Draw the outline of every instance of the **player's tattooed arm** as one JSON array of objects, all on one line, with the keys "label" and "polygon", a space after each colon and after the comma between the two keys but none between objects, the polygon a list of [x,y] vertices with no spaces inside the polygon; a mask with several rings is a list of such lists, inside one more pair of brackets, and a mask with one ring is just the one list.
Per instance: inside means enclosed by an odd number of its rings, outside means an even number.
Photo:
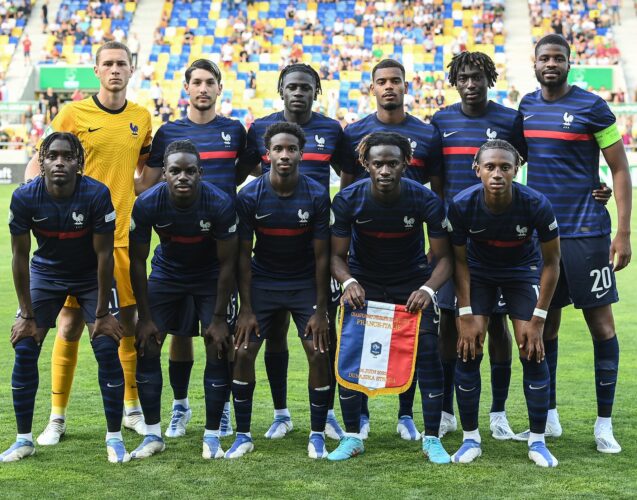
[{"label": "player's tattooed arm", "polygon": [[238,238],[235,236],[225,240],[217,240],[217,257],[219,261],[220,269],[217,281],[217,299],[213,319],[211,323],[204,333],[204,341],[208,344],[212,344],[220,360],[230,350],[231,338],[226,319],[228,304],[231,296],[235,281],[236,258],[238,246]]},{"label": "player's tattooed arm", "polygon": [[96,312],[96,320],[92,330],[91,338],[103,335],[109,336],[118,343],[123,335],[123,329],[117,320],[110,314],[109,305],[110,292],[113,284],[113,279],[114,259],[113,255],[114,239],[114,232],[106,233],[93,233],[93,248],[97,256],[97,276],[98,292]]},{"label": "player's tattooed arm", "polygon": [[14,285],[16,292],[20,309],[20,313],[12,327],[10,340],[14,346],[19,340],[33,336],[39,346],[42,342],[42,338],[37,338],[37,330],[32,307],[30,288],[29,259],[31,243],[31,237],[29,233],[11,236],[12,252],[12,270]]},{"label": "player's tattooed arm", "polygon": [[235,333],[235,350],[242,346],[247,350],[251,332],[254,331],[258,338],[260,335],[259,326],[251,306],[251,281],[252,277],[251,262],[253,244],[252,240],[241,240],[239,244],[238,273],[238,285],[240,297],[240,306]]},{"label": "player's tattooed arm", "polygon": [[632,186],[630,174],[628,166],[628,162],[622,140],[616,142],[612,145],[602,150],[603,155],[611,170],[615,192],[615,197],[617,208],[617,232],[611,243],[609,261],[614,264],[614,270],[618,271],[627,266],[630,262],[632,253],[630,239],[630,224],[632,204]]},{"label": "player's tattooed arm", "polygon": [[343,285],[343,294],[341,299],[343,303],[347,303],[354,308],[364,307],[365,303],[365,291],[361,285],[352,277],[347,261],[347,255],[350,247],[351,237],[339,237],[332,235],[331,240],[331,257],[330,262],[331,274],[337,281]]},{"label": "player's tattooed arm", "polygon": [[313,348],[323,353],[329,349],[329,338],[328,334],[329,326],[327,314],[327,291],[329,287],[329,245],[327,240],[314,239],[313,243],[315,258],[317,299],[316,306],[316,311],[309,320],[304,333],[304,338],[311,334],[313,339]]},{"label": "player's tattooed arm", "polygon": [[150,308],[147,291],[147,271],[146,264],[150,249],[150,243],[143,243],[130,240],[129,245],[130,271],[132,286],[136,300],[138,312],[138,320],[135,330],[136,346],[139,357],[143,357],[149,342],[155,342],[158,346],[162,344],[163,337],[161,332],[159,332],[151,317]]},{"label": "player's tattooed arm", "polygon": [[457,319],[457,327],[458,333],[457,350],[458,356],[465,362],[470,358],[475,359],[477,353],[481,351],[484,339],[483,335],[481,322],[478,317],[471,312],[470,285],[470,273],[467,261],[466,245],[460,246],[453,244],[454,260],[454,279],[457,303],[460,313]]}]

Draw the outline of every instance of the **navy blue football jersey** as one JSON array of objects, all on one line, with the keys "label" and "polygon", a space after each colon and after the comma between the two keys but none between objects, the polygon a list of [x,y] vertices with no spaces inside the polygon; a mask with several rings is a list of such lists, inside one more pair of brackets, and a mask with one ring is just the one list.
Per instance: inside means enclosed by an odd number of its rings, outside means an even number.
[{"label": "navy blue football jersey", "polygon": [[186,209],[176,207],[171,200],[167,184],[162,182],[140,195],[134,204],[131,222],[130,241],[149,244],[153,228],[158,235],[160,242],[155,249],[151,264],[150,279],[191,284],[210,283],[217,279],[219,270],[215,241],[228,239],[237,234],[237,221],[234,203],[231,197],[215,186],[206,182],[201,183],[200,192],[195,203]]},{"label": "navy blue football jersey", "polygon": [[115,213],[108,188],[100,182],[87,176],[78,176],[75,190],[71,197],[63,200],[55,199],[47,192],[43,176],[39,176],[32,181],[14,191],[10,205],[9,226],[12,235],[21,235],[32,231],[36,238],[38,247],[35,251],[31,263],[32,278],[38,277],[70,283],[97,282],[97,259],[93,246],[93,234],[113,233],[115,229]]},{"label": "navy blue football jersey", "polygon": [[540,242],[547,242],[559,236],[558,224],[551,205],[545,196],[532,189],[514,182],[512,186],[513,192],[513,200],[508,210],[497,214],[490,211],[484,202],[484,190],[482,184],[473,186],[456,195],[449,204],[448,215],[453,244],[460,246],[467,245],[467,261],[472,273],[506,281],[515,281],[539,276],[541,256],[539,247],[532,237],[535,232]]},{"label": "navy blue football jersey", "polygon": [[147,162],[148,166],[155,168],[164,168],[164,154],[168,145],[174,141],[188,139],[192,141],[199,151],[203,173],[203,180],[217,186],[233,198],[236,196],[236,165],[238,157],[244,152],[246,145],[246,133],[242,124],[238,121],[217,115],[211,122],[204,124],[197,124],[186,118],[163,124],[157,131],[153,139],[151,153]]},{"label": "navy blue football jersey", "polygon": [[348,264],[353,275],[381,283],[400,283],[420,278],[424,283],[431,273],[431,267],[426,257],[423,224],[427,224],[427,231],[430,238],[447,238],[445,211],[441,200],[432,192],[417,182],[409,179],[402,179],[400,198],[394,205],[384,206],[374,199],[371,192],[371,180],[364,179],[354,183],[338,193],[332,202],[333,220],[331,235],[342,238],[351,237]]},{"label": "navy blue football jersey", "polygon": [[252,284],[261,288],[271,288],[283,290],[293,290],[315,286],[315,260],[313,246],[313,239],[327,239],[329,235],[329,194],[322,185],[307,176],[301,174],[294,194],[287,197],[280,197],[274,190],[271,184],[269,175],[263,175],[240,190],[237,199],[237,211],[239,219],[239,237],[243,240],[251,240],[256,236],[253,252],[252,269]]},{"label": "navy blue football jersey", "polygon": [[475,117],[469,116],[463,113],[461,103],[456,103],[437,112],[432,119],[432,124],[439,130],[442,146],[442,163],[441,174],[444,179],[444,198],[447,205],[460,191],[480,182],[473,168],[474,156],[482,145],[489,140],[498,139],[506,140],[513,145],[525,159],[527,154],[523,133],[522,116],[518,111],[490,101],[483,116]]},{"label": "navy blue football jersey", "polygon": [[[300,165],[300,173],[309,177],[318,182],[329,192],[331,165],[341,165],[341,158],[343,147],[343,130],[337,121],[319,113],[313,112],[310,121],[300,126],[304,131],[306,139],[302,161]],[[270,171],[270,163],[267,158],[263,137],[267,127],[275,123],[286,121],[283,112],[277,112],[254,121],[248,132],[246,155],[242,158],[241,163],[254,164],[261,162],[263,175]]]},{"label": "navy blue football jersey", "polygon": [[424,122],[413,116],[408,114],[403,122],[399,124],[385,124],[378,119],[375,112],[366,117],[345,127],[345,147],[342,168],[343,172],[354,175],[357,180],[368,177],[367,173],[358,160],[356,149],[364,137],[374,132],[396,132],[408,138],[412,148],[413,159],[405,171],[403,177],[414,180],[421,184],[426,184],[431,176],[440,175],[441,162],[440,149],[440,138],[436,129],[431,125]]},{"label": "navy blue football jersey", "polygon": [[600,149],[594,134],[607,128],[615,123],[615,117],[604,100],[598,96],[573,85],[566,95],[555,101],[544,101],[540,90],[526,95],[519,104],[524,120],[524,133],[528,147],[528,167],[527,184],[542,193],[550,200],[556,213],[562,238],[577,237],[590,237],[610,234],[611,230],[610,217],[606,208],[592,197],[591,192],[600,187],[599,170]]}]

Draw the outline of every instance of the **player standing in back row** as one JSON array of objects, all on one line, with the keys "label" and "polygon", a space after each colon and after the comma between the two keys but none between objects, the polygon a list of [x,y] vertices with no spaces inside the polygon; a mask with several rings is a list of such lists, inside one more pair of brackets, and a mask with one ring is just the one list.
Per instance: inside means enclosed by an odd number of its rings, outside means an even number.
[{"label": "player standing in back row", "polygon": [[[519,108],[524,120],[524,133],[528,148],[528,185],[546,195],[555,209],[561,235],[561,273],[544,329],[545,350],[551,378],[550,407],[545,435],[558,437],[562,431],[557,413],[555,391],[558,343],[557,336],[561,318],[561,308],[571,303],[582,311],[593,340],[597,413],[594,434],[598,451],[605,453],[619,453],[621,449],[613,434],[611,419],[619,362],[619,350],[611,304],[618,301],[614,272],[625,268],[631,260],[630,227],[632,192],[627,159],[615,117],[603,99],[568,82],[570,47],[563,37],[554,34],[543,37],[536,45],[534,71],[542,88],[523,97]],[[611,240],[611,221],[608,211],[591,197],[591,190],[599,188],[599,157],[600,149],[607,162],[613,177],[618,219],[617,235]],[[527,439],[527,433],[522,433],[521,439]]]}]

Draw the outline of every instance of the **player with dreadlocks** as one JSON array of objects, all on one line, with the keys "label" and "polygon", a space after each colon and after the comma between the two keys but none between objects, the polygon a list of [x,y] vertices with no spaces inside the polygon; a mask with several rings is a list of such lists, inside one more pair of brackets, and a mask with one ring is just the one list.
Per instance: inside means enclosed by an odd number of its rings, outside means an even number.
[{"label": "player with dreadlocks", "polygon": [[[271,114],[255,121],[248,131],[248,143],[246,153],[240,159],[240,168],[254,168],[260,165],[262,173],[267,173],[270,168],[263,139],[265,131],[271,124],[283,121],[298,124],[305,134],[306,142],[300,167],[300,172],[323,185],[329,192],[331,168],[340,174],[341,157],[343,146],[343,130],[338,122],[312,110],[313,103],[321,92],[321,84],[319,74],[308,64],[290,64],[281,71],[278,82],[278,90],[284,106],[283,111]],[[266,342],[264,359],[274,405],[274,421],[266,433],[266,437],[275,439],[284,437],[293,428],[290,414],[287,405],[287,371],[289,356],[286,335],[273,335]],[[336,310],[340,297],[340,291],[336,283],[331,281],[329,313],[330,317],[330,355],[334,357],[336,336],[335,325]],[[342,432],[333,412],[333,390],[325,433],[331,439],[340,439]],[[289,315],[284,315],[279,322],[281,331],[287,331],[289,324]],[[331,386],[335,386],[334,378]]]},{"label": "player with dreadlocks", "polygon": [[[547,311],[560,274],[560,244],[558,225],[550,201],[541,193],[513,181],[521,164],[521,156],[508,141],[494,139],[481,145],[472,165],[480,182],[462,191],[449,201],[448,212],[455,258],[454,282],[457,299],[458,329],[456,378],[458,407],[464,433],[462,445],[452,457],[453,463],[470,463],[482,454],[478,418],[481,387],[480,366],[487,325],[498,301],[503,295],[513,325],[523,371],[523,383],[529,418],[528,457],[541,467],[555,467],[558,463],[545,445],[544,436],[549,404],[549,373],[542,337]],[[464,69],[460,68],[458,75],[460,83]],[[495,434],[492,414],[492,430]]]},{"label": "player with dreadlocks", "polygon": [[[9,221],[13,256],[13,278],[19,304],[19,311],[11,332],[11,341],[15,351],[15,360],[11,382],[18,432],[16,442],[0,456],[0,462],[16,461],[35,454],[32,426],[36,394],[39,382],[38,361],[43,340],[55,321],[68,295],[76,296],[84,320],[88,326],[91,342],[98,365],[98,376],[107,424],[106,444],[109,462],[127,462],[130,458],[124,447],[121,431],[124,393],[124,376],[118,356],[118,346],[123,333],[120,324],[109,312],[109,297],[113,279],[115,214],[109,190],[104,184],[82,174],[84,163],[83,149],[76,135],[56,132],[44,139],[39,150],[40,176],[15,191],[12,196]],[[31,230],[38,242],[30,266]]]},{"label": "player with dreadlocks", "polygon": [[[432,180],[432,188],[447,204],[461,191],[480,182],[473,170],[474,155],[485,142],[496,138],[508,141],[524,156],[526,150],[522,130],[522,117],[518,112],[489,100],[488,91],[496,82],[498,74],[491,58],[484,53],[464,51],[454,56],[449,66],[448,82],[459,92],[461,101],[437,112],[431,122],[439,131],[442,142],[442,161],[441,176]],[[506,310],[503,302],[499,300],[489,322],[489,350],[491,366],[492,402],[490,417],[493,437],[497,439],[512,439],[514,435],[507,421],[505,410],[511,375],[511,337],[507,327]],[[445,377],[445,388],[441,434],[456,430],[457,426],[453,408],[454,378],[457,355],[456,350],[457,334],[455,320],[455,298],[453,284],[451,280],[438,291],[438,303],[441,310],[440,337],[441,355]]]}]

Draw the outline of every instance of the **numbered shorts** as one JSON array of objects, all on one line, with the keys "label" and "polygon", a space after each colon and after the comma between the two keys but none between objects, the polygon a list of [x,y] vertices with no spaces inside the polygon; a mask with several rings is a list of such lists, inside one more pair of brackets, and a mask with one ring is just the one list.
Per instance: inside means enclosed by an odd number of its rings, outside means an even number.
[{"label": "numbered shorts", "polygon": [[[130,260],[128,251],[128,247],[115,247],[113,251],[114,261],[114,278],[116,285],[111,292],[111,296],[109,304],[112,313],[116,313],[120,308],[135,305],[136,303],[130,279]],[[77,300],[71,294],[67,299],[64,305],[66,307],[79,308]]]},{"label": "numbered shorts", "polygon": [[[427,278],[405,283],[388,285],[367,281],[363,278],[359,276],[354,276],[365,291],[365,296],[366,300],[405,305],[411,294],[426,282]],[[428,334],[438,335],[440,318],[438,305],[435,298],[422,312],[419,331],[419,335]]]},{"label": "numbered shorts", "polygon": [[[152,320],[161,332],[169,332],[174,335],[190,337],[198,335],[209,326],[212,321],[216,304],[216,295],[207,293],[199,287],[195,289],[185,285],[154,280],[148,280],[148,297]],[[182,328],[184,314],[188,314],[191,326],[187,329]],[[229,332],[233,334],[234,324],[227,318]],[[216,281],[212,284],[204,289],[216,291]]]},{"label": "numbered shorts", "polygon": [[81,309],[85,323],[95,323],[95,315],[97,304],[98,290],[94,283],[89,286],[81,287],[73,286],[63,282],[32,277],[31,282],[31,298],[33,311],[37,327],[47,329],[55,327],[56,319],[65,303],[68,295],[73,295],[76,299],[77,307]]},{"label": "numbered shorts", "polygon": [[[442,285],[436,294],[439,308],[441,309],[455,311],[457,306],[457,300],[455,294],[455,288],[453,279],[450,279]],[[507,304],[501,292],[492,312],[488,315],[495,314],[507,314]]]},{"label": "numbered shorts", "polygon": [[[305,340],[312,340],[312,335],[304,336],[306,326],[309,320],[316,310],[316,287],[296,290],[275,290],[259,288],[253,286],[251,290],[252,309],[257,319],[260,331],[260,337],[257,337],[255,332],[251,332],[250,341],[257,342],[270,338],[277,333],[274,329],[281,322],[276,321],[280,316],[280,311],[289,311],[297,328],[298,336]],[[286,336],[288,332],[283,332]]]},{"label": "numbered shorts", "polygon": [[560,277],[550,307],[555,308],[561,308],[573,303],[575,308],[582,309],[598,307],[614,303],[619,300],[613,268],[609,261],[610,235],[598,237],[584,238],[561,238],[561,250]]},{"label": "numbered shorts", "polygon": [[530,320],[536,307],[539,293],[539,278],[533,280],[504,283],[500,280],[496,282],[472,274],[470,286],[471,307],[474,315],[491,316],[502,296],[506,302],[508,315],[512,318],[526,321]]}]

